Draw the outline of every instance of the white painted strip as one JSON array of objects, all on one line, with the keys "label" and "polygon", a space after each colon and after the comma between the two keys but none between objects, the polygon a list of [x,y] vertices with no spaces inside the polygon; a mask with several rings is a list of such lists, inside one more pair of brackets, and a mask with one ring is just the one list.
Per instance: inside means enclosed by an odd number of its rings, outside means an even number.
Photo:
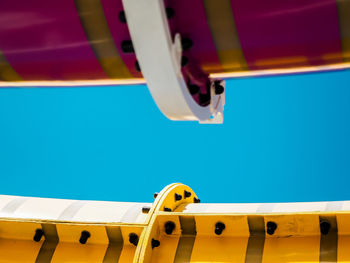
[{"label": "white painted strip", "polygon": [[147,215],[142,213],[142,206],[152,206],[152,203],[120,202],[92,201],[86,201],[59,199],[42,198],[24,197],[0,195],[0,218],[8,218],[28,220],[36,220],[71,221],[79,223],[87,222],[106,223],[117,223],[140,224],[146,223],[145,222]]},{"label": "white painted strip", "polygon": [[184,213],[230,213],[247,214],[270,213],[287,213],[316,212],[339,211],[350,211],[350,201],[336,201],[332,202],[310,202],[288,203],[263,203],[231,204],[227,203],[219,204],[198,204],[194,203],[183,206],[178,210]]}]

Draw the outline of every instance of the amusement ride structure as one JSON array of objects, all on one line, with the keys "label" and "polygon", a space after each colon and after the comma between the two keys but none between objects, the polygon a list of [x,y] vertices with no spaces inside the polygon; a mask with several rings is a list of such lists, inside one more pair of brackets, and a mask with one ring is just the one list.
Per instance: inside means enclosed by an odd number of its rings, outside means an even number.
[{"label": "amusement ride structure", "polygon": [[350,262],[350,201],[339,202],[236,204],[223,203],[219,204],[201,203],[192,189],[182,184],[173,184],[164,188],[161,192],[154,195],[155,199],[153,203],[138,203],[66,200],[9,196],[0,196],[0,262],[50,263],[144,263],[158,262],[167,263],[200,262],[271,263],[310,262],[315,263]]},{"label": "amusement ride structure", "polygon": [[[225,80],[229,78],[344,69],[350,67],[350,0],[45,0],[0,0],[0,86],[5,87],[49,87],[121,85],[146,83],[158,107],[169,118],[175,120],[195,120],[204,123],[222,123],[225,100]],[[191,188],[181,184],[172,184],[155,195],[154,203],[135,203],[65,200],[8,196],[0,196],[0,263],[57,263],[61,262],[72,263],[152,263],[214,262],[257,263],[321,263],[350,262],[350,202],[288,203],[264,204],[202,204]]]}]

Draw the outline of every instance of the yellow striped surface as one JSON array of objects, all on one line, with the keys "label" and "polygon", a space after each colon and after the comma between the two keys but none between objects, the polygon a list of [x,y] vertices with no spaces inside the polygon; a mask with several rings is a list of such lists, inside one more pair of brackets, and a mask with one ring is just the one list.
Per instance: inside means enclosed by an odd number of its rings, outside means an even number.
[{"label": "yellow striped surface", "polygon": [[[151,222],[147,225],[79,224],[71,222],[22,222],[3,219],[0,222],[0,262],[56,263],[61,262],[121,263],[142,262],[168,263],[199,262],[275,263],[309,262],[315,263],[350,262],[350,213],[346,212],[328,213],[300,213],[256,215],[222,214],[185,214],[177,212],[171,213],[160,211],[153,215]],[[79,240],[82,231],[88,231],[91,235],[86,244],[80,244]],[[37,229],[42,229],[46,233],[39,242],[34,242],[33,237]],[[225,228],[220,236],[215,234],[215,224],[219,222],[225,223]],[[165,231],[165,224],[169,221],[174,222],[175,228],[172,234],[168,235]],[[138,235],[140,239],[138,247],[129,242],[130,232]],[[320,233],[320,223],[326,221],[331,225],[328,233]],[[273,234],[267,233],[267,222],[273,222],[277,224],[277,228]],[[152,239],[160,240],[160,246],[151,248]],[[147,253],[139,255],[142,243]],[[141,235],[144,229],[149,231],[148,235]],[[149,237],[142,240],[142,236]]]},{"label": "yellow striped surface", "polygon": [[[24,217],[19,218],[21,207],[26,209],[26,201],[31,200],[28,204],[44,202],[28,198],[3,198],[0,221],[0,262],[53,263],[63,262],[70,263],[164,263],[213,262],[224,263],[229,262],[246,263],[321,263],[350,262],[350,202],[287,203],[269,204],[193,204],[195,195],[192,189],[181,184],[171,184],[159,193],[144,223],[126,223],[77,221],[80,209],[84,206],[88,206],[88,201],[68,201],[64,210],[60,205],[58,219],[40,219]],[[90,235],[85,244],[81,244],[79,240],[83,231],[88,231]],[[39,228],[45,233],[37,243],[32,239]],[[139,240],[136,246],[129,241],[130,234],[137,235]],[[225,224],[222,233],[214,233],[217,223]],[[166,232],[168,221],[176,225],[171,234]],[[277,226],[273,232],[267,227],[273,223]],[[106,208],[111,209],[110,204],[102,203]],[[117,211],[126,205],[115,206]],[[164,207],[172,208],[172,211],[164,211]],[[93,213],[103,211],[98,209],[89,211]],[[184,198],[186,192],[188,198]],[[134,204],[127,207],[135,207]]]}]

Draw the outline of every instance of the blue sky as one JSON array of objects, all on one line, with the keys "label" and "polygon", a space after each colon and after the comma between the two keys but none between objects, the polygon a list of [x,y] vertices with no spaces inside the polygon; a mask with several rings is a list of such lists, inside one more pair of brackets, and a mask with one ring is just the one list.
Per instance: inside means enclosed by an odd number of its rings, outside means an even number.
[{"label": "blue sky", "polygon": [[225,120],[224,125],[201,125],[190,122],[174,122],[166,119],[155,106],[146,86],[131,86],[84,88],[34,88],[0,89],[0,194],[81,199],[127,201],[152,201],[154,192],[159,191],[166,185],[173,182],[180,182],[190,185],[204,202],[272,202],[297,201],[349,200],[350,166],[350,71],[289,76],[252,78],[231,80],[227,82]]}]

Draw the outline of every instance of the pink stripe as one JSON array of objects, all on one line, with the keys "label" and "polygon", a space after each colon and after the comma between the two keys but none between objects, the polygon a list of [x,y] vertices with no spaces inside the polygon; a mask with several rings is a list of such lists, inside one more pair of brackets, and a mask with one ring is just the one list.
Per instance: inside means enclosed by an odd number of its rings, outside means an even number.
[{"label": "pink stripe", "polygon": [[121,49],[121,44],[123,40],[130,40],[131,38],[130,34],[128,30],[127,24],[123,23],[119,20],[119,14],[123,9],[122,0],[100,0],[103,7],[105,15],[110,31],[115,43],[116,47],[121,58],[133,76],[136,77],[141,78],[142,74],[136,70],[135,65],[136,60],[136,55],[133,53],[124,53]]},{"label": "pink stripe", "polygon": [[108,78],[100,66],[90,46],[80,22],[73,0],[2,0],[0,4],[0,49],[3,53],[13,68],[26,80],[45,80],[106,79]]},{"label": "pink stripe", "polygon": [[[243,52],[250,69],[261,69],[269,67],[255,64],[258,61],[272,59],[305,57],[305,62],[292,62],[287,66],[321,65],[328,63],[332,63],[341,62],[341,58],[336,58],[331,61],[325,61],[322,56],[341,52],[341,46],[337,11],[336,0],[231,0],[235,21]],[[286,66],[285,64],[280,67]]]}]

